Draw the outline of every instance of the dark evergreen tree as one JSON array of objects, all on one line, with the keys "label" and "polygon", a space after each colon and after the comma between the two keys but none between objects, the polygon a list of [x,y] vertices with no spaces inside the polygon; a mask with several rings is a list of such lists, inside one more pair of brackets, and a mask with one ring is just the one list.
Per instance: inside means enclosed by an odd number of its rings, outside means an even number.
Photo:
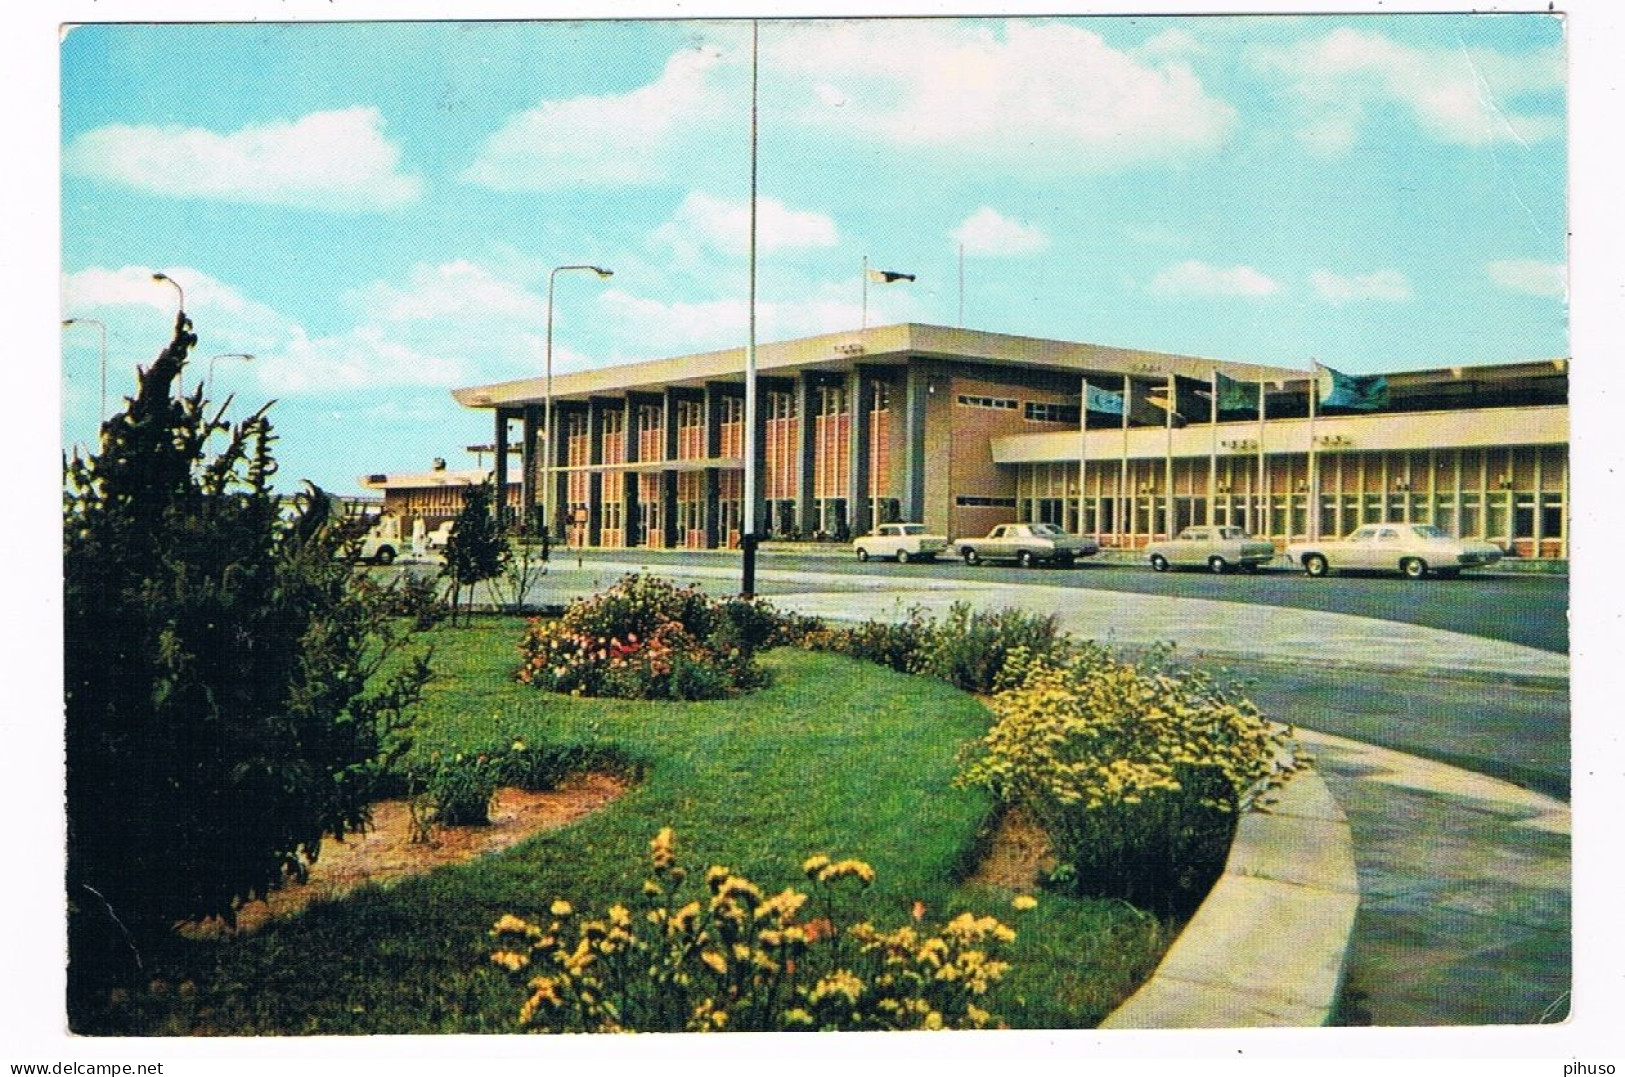
[{"label": "dark evergreen tree", "polygon": [[98,453],[67,463],[64,545],[70,1016],[79,1024],[98,992],[139,969],[144,951],[165,941],[177,920],[232,916],[240,903],[304,873],[324,837],[364,827],[378,778],[393,753],[404,750],[407,715],[429,673],[424,656],[393,664],[399,672],[380,677],[380,666],[404,641],[378,592],[341,552],[352,536],[323,492],[311,486],[288,515],[270,484],[275,468],[267,407],[232,425],[221,408],[209,416],[201,387],[185,397],[174,393],[195,338],[183,313],[170,343],[139,379],[138,393],[104,426]]},{"label": "dark evergreen tree", "polygon": [[463,505],[454,523],[445,547],[442,574],[450,578],[453,584],[452,604],[454,613],[465,590],[467,594],[467,610],[472,611],[475,586],[481,582],[493,580],[502,574],[510,554],[506,536],[494,513],[494,482],[489,478],[465,488]]}]

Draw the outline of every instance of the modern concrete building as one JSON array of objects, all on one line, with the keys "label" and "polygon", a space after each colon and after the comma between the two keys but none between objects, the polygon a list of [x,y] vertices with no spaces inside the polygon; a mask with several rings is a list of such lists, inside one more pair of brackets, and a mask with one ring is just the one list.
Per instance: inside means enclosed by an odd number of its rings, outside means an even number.
[{"label": "modern concrete building", "polygon": [[[1386,374],[1385,392],[1354,407],[1324,406],[1331,371],[1294,369],[906,323],[759,346],[756,454],[759,532],[766,538],[839,538],[868,530],[876,520],[916,520],[950,536],[979,535],[998,522],[1038,518],[1099,537],[1105,546],[1135,547],[1196,522],[1235,523],[1281,544],[1386,518],[1433,523],[1453,533],[1486,538],[1521,556],[1566,557],[1569,512],[1566,359]],[[712,548],[736,543],[743,515],[745,351],[734,349],[554,376],[551,399],[556,418],[551,470],[544,467],[546,387],[542,377],[457,389],[458,402],[493,413],[497,478],[522,520],[545,510],[556,533],[589,545]],[[404,503],[414,479],[387,476],[375,485]],[[520,481],[511,484],[507,449],[518,436]]]}]

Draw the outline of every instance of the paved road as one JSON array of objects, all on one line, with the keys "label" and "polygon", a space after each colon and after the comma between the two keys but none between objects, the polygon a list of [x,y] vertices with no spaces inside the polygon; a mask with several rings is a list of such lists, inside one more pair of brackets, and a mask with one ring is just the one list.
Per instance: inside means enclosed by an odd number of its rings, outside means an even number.
[{"label": "paved road", "polygon": [[[760,568],[813,574],[884,575],[904,585],[940,578],[979,583],[1030,584],[1222,601],[1303,610],[1322,610],[1488,637],[1564,654],[1569,650],[1568,581],[1565,577],[1533,574],[1469,574],[1458,579],[1415,581],[1381,575],[1341,576],[1313,580],[1290,570],[1266,570],[1254,575],[1215,576],[1200,572],[1157,573],[1137,565],[1090,560],[1072,569],[1025,570],[1000,566],[967,567],[953,561],[903,565],[874,562],[863,565],[848,557],[786,555],[770,551],[759,558]],[[686,564],[739,565],[739,555],[639,549],[586,554],[587,563],[600,558],[651,565]]]}]

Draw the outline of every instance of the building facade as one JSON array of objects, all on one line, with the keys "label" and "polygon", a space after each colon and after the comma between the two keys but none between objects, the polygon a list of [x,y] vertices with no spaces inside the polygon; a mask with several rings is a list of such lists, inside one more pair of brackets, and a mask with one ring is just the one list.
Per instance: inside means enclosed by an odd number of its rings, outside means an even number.
[{"label": "building facade", "polygon": [[[1232,523],[1282,544],[1388,518],[1433,523],[1452,533],[1488,539],[1521,556],[1568,556],[1567,360],[1390,373],[1382,402],[1331,408],[1321,404],[1325,373],[907,323],[763,345],[757,349],[756,459],[758,532],[765,538],[843,539],[884,521],[913,520],[953,537],[981,534],[1002,521],[1047,520],[1099,538],[1107,547],[1134,548],[1193,523]],[[493,413],[497,477],[518,516],[585,545],[717,548],[736,543],[744,520],[744,351],[736,349],[555,376],[550,399],[542,377],[455,390],[459,403]],[[512,481],[508,448],[520,447]],[[547,413],[556,418],[549,448]]]}]

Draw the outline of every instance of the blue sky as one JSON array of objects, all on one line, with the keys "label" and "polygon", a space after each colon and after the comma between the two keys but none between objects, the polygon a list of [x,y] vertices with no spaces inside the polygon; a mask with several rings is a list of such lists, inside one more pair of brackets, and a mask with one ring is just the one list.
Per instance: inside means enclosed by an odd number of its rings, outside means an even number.
[{"label": "blue sky", "polygon": [[[964,323],[974,328],[1296,366],[1318,359],[1352,373],[1569,355],[1566,291],[1567,107],[1563,22],[1551,16],[1352,16],[765,22],[761,31],[760,337],[778,339],[857,326],[861,262],[918,274],[917,283],[870,287],[868,322],[958,322],[958,247],[965,249]],[[673,22],[109,25],[78,27],[61,44],[62,316],[104,320],[115,400],[166,339],[176,293],[150,277],[160,269],[182,284],[200,337],[194,381],[216,354],[255,354],[214,364],[215,394],[235,393],[240,407],[274,398],[283,486],[304,478],[347,492],[362,473],[424,469],[434,456],[471,466],[463,446],[490,439],[489,419],[453,403],[450,388],[541,373],[548,267],[586,261],[614,268],[614,278],[558,277],[554,360],[560,371],[743,344],[745,333],[749,23]],[[64,445],[91,440],[97,404],[97,332],[75,325],[62,332]]]}]

